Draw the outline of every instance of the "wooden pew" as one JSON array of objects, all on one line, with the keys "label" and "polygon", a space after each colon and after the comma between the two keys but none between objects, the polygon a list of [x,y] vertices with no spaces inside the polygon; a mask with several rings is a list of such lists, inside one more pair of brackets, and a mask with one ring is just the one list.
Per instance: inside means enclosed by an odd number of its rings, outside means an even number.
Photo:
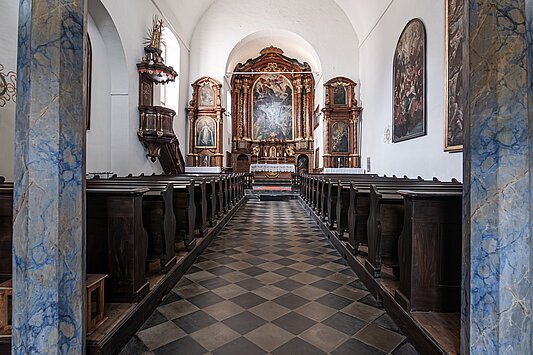
[{"label": "wooden pew", "polygon": [[87,273],[94,274],[109,274],[105,292],[106,302],[117,303],[134,303],[140,301],[149,291],[149,285],[145,274],[145,270],[148,247],[148,235],[143,225],[142,207],[143,195],[149,192],[149,188],[88,188],[86,197],[87,201],[86,221],[87,225]]},{"label": "wooden pew", "polygon": [[403,197],[405,206],[404,227],[399,240],[400,268],[400,286],[395,295],[396,301],[407,311],[438,312],[460,312],[461,294],[462,236],[462,193],[451,191],[446,192],[398,191]]},{"label": "wooden pew", "polygon": [[403,229],[404,217],[404,198],[397,190],[409,188],[413,191],[431,191],[436,192],[440,191],[458,193],[462,193],[462,185],[451,183],[445,183],[430,181],[414,181],[412,182],[377,185],[373,183],[370,188],[370,210],[367,225],[368,251],[368,256],[365,262],[365,268],[375,277],[380,277],[382,264],[393,269],[395,275],[399,278],[398,239]]},{"label": "wooden pew", "polygon": [[[143,226],[142,209],[142,196],[150,191],[145,188],[103,188],[101,189],[87,189],[86,195],[87,205],[86,233],[87,249],[87,274],[108,274],[110,278],[106,282],[106,301],[119,303],[126,302],[138,302],[148,293],[149,287],[145,274],[145,268],[148,246],[148,236]],[[0,276],[8,281],[12,276],[11,254],[13,233],[12,224],[13,184],[0,184],[0,242],[2,253],[0,259]]]},{"label": "wooden pew", "polygon": [[126,187],[134,188],[137,187],[144,187],[150,190],[143,195],[142,207],[143,225],[148,234],[149,238],[147,261],[149,263],[159,260],[162,273],[168,272],[176,263],[175,244],[176,232],[176,220],[174,212],[173,197],[173,186],[169,183],[160,183],[156,181],[150,182],[133,182],[129,184],[116,183],[112,180],[107,180],[96,179],[92,180],[87,180],[87,188],[113,188],[122,189]]},{"label": "wooden pew", "polygon": [[[415,185],[424,184],[429,184],[433,185],[437,184],[458,186],[456,181],[449,183],[441,183],[437,181],[426,181],[420,178],[414,179],[390,177],[370,177],[365,181],[363,177],[358,181],[351,181],[349,188],[349,195],[345,190],[346,186],[342,184],[343,194],[348,194],[349,207],[346,209],[344,197],[337,201],[342,205],[337,210],[341,212],[343,217],[340,219],[343,232],[348,232],[347,248],[356,255],[361,244],[365,245],[368,244],[367,231],[367,223],[370,213],[370,185],[375,184],[382,186],[387,186],[398,185],[398,189]],[[345,220],[346,212],[348,216],[346,228]]]},{"label": "wooden pew", "polygon": [[114,178],[107,180],[102,180],[115,185],[128,186],[149,186],[155,182],[167,184],[172,184],[173,192],[173,208],[176,225],[175,242],[179,243],[183,242],[186,250],[191,250],[196,244],[195,236],[197,230],[200,235],[205,232],[206,224],[206,220],[202,214],[202,209],[201,205],[203,201],[202,197],[206,195],[201,193],[202,187],[205,192],[205,183],[196,183],[193,179],[183,180],[166,177],[165,178],[152,176],[149,177],[143,176],[138,177]]}]

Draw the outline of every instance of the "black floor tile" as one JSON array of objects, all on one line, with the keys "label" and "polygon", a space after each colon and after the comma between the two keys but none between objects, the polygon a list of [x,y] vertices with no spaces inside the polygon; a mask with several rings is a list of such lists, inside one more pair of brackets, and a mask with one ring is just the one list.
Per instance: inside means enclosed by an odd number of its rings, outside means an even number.
[{"label": "black floor tile", "polygon": [[344,313],[338,312],[330,317],[324,321],[322,323],[331,327],[348,335],[352,336],[368,324],[365,322]]},{"label": "black floor tile", "polygon": [[241,337],[229,343],[224,345],[213,351],[213,355],[241,355],[239,354],[246,355],[262,355],[266,352],[256,345],[245,338]]},{"label": "black floor tile", "polygon": [[317,355],[326,354],[325,352],[299,338],[294,338],[294,339],[285,344],[281,346],[277,349],[272,352],[272,355]]},{"label": "black floor tile", "polygon": [[[154,350],[155,355],[173,355],[178,354],[197,355],[206,354],[208,351],[190,337],[188,336],[177,340]],[[130,354],[136,354],[135,352]]]},{"label": "black floor tile", "polygon": [[331,353],[334,355],[381,355],[386,353],[381,351],[359,341],[355,339],[350,339],[347,341]]},{"label": "black floor tile", "polygon": [[318,322],[316,322],[295,312],[291,312],[271,322],[278,326],[295,335],[298,335],[308,329],[312,326]]},{"label": "black floor tile", "polygon": [[238,296],[231,299],[230,300],[234,303],[240,306],[245,309],[249,309],[267,301],[267,300],[253,293],[249,292]]},{"label": "black floor tile", "polygon": [[191,314],[178,318],[172,321],[176,324],[187,333],[191,333],[209,326],[217,322],[216,320],[203,311],[199,310]]},{"label": "black floor tile", "polygon": [[336,294],[328,294],[318,299],[317,302],[318,302],[324,305],[335,309],[340,310],[350,304],[352,301],[343,297],[335,295]]},{"label": "black floor tile", "polygon": [[223,323],[230,327],[235,331],[243,335],[252,331],[256,329],[266,323],[265,320],[247,311],[246,311],[232,317],[223,321]]}]

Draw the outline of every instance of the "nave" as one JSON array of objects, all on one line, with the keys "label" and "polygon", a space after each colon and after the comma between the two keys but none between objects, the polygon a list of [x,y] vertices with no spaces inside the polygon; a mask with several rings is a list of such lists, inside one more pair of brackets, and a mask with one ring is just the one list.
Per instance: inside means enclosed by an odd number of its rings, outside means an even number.
[{"label": "nave", "polygon": [[165,298],[120,354],[245,354],[249,355],[269,353],[276,354],[416,354],[415,350],[381,306],[374,299],[301,206],[299,200],[283,201],[262,201],[250,199],[242,206],[188,272]]}]

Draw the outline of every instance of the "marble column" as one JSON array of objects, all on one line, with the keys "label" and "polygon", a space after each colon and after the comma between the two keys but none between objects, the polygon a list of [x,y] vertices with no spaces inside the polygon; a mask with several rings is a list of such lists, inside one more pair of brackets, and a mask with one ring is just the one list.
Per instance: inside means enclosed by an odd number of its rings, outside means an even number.
[{"label": "marble column", "polygon": [[16,128],[13,246],[13,323],[12,354],[84,354],[85,260],[84,220],[85,128],[83,111],[84,103],[84,64],[85,0],[21,0],[19,16],[18,81]]},{"label": "marble column", "polygon": [[533,162],[532,62],[532,0],[467,0],[469,44],[467,56],[469,105],[465,123],[464,177],[465,193],[462,334],[462,354],[533,354],[532,301],[532,200],[532,177],[530,173]]}]

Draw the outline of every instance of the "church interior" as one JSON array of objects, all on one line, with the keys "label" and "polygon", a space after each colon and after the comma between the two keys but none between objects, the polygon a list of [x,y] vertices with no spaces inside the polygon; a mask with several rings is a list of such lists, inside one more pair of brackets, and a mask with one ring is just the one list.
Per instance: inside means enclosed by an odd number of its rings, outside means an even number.
[{"label": "church interior", "polygon": [[527,0],[2,0],[0,23],[0,354],[335,354],[533,354],[533,175],[533,10]]}]

